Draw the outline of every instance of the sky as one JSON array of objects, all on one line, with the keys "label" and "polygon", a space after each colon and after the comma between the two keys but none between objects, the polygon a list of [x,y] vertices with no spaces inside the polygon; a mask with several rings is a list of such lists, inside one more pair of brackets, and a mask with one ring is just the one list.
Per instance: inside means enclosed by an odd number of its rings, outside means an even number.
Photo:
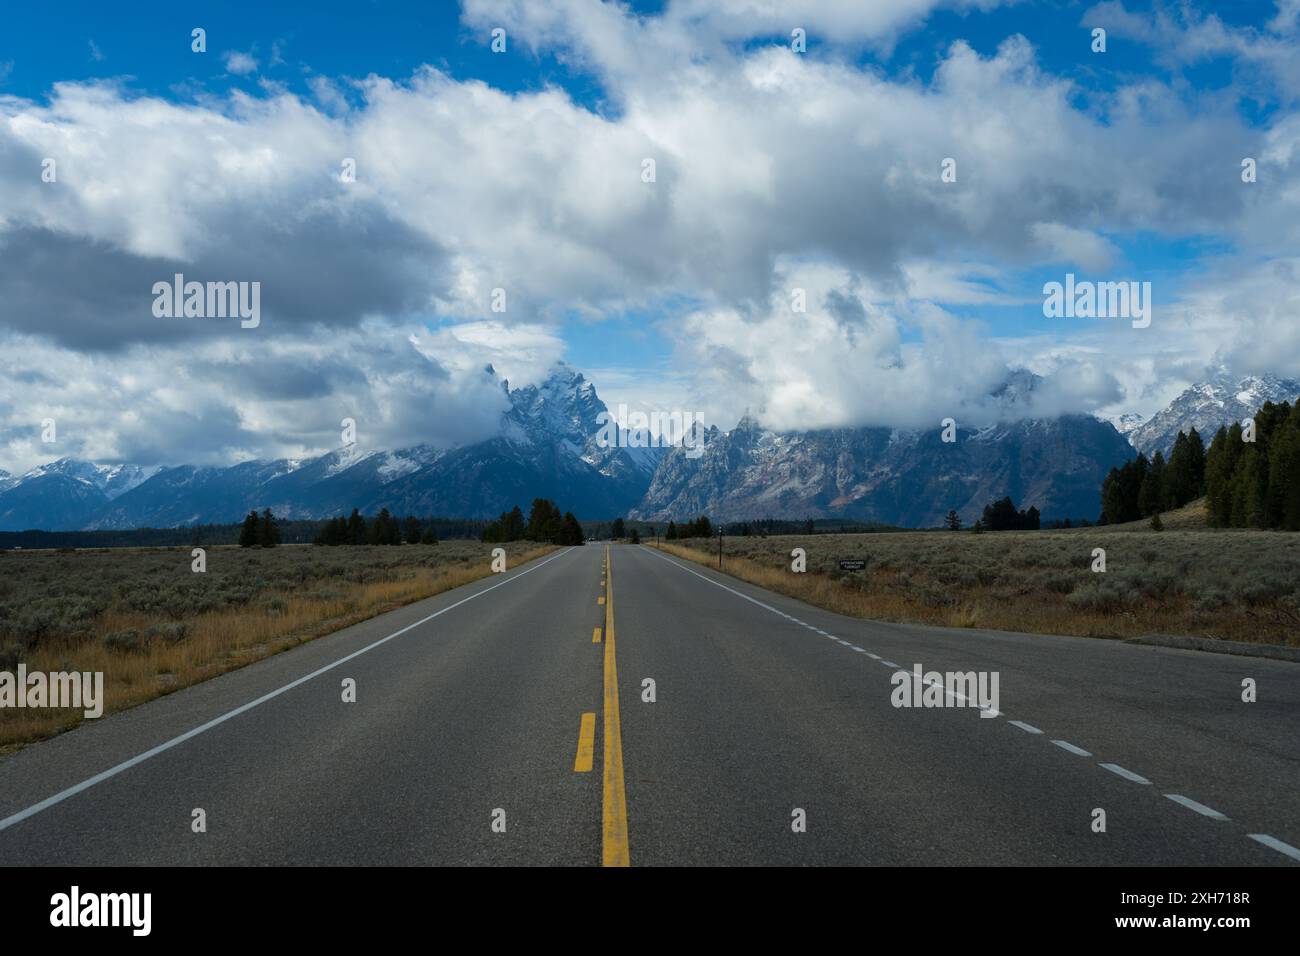
[{"label": "sky", "polygon": [[[1300,377],[1300,0],[1241,3],[995,0],[672,0],[638,5],[581,0],[468,0],[464,4],[366,1],[296,3],[10,5],[0,27],[0,468],[16,473],[65,455],[108,463],[204,464],[316,454],[340,445],[340,420],[353,418],[361,446],[458,445],[493,434],[505,401],[500,385],[538,382],[558,360],[584,372],[610,406],[696,412],[725,429],[747,412],[772,429],[979,424],[998,414],[991,396],[1015,368],[1044,376],[1027,413],[1151,414],[1210,371]],[[179,273],[189,282],[259,282],[260,322],[156,315],[154,285]],[[1078,281],[1150,283],[1151,322],[1044,315],[1044,284]]]}]

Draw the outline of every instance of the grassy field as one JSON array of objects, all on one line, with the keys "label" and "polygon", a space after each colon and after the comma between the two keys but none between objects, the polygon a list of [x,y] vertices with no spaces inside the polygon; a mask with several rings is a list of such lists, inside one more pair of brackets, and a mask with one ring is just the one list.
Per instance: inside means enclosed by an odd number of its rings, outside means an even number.
[{"label": "grassy field", "polygon": [[[1246,530],[1212,530],[1196,526],[1195,509],[1185,509],[1160,532],[1150,531],[1146,523],[1055,531],[982,533],[937,531],[842,535],[731,537],[724,540],[724,570],[737,577],[842,614],[880,620],[1043,633],[1125,638],[1159,633],[1300,646],[1300,535]],[[716,568],[717,539],[662,544],[665,550]],[[807,551],[807,573],[791,572],[791,550],[801,547]],[[837,561],[859,558],[869,562],[864,572],[841,572]],[[1093,572],[1093,548],[1105,549],[1106,572]]]},{"label": "grassy field", "polygon": [[[273,549],[209,548],[206,573],[192,572],[190,548],[0,552],[0,671],[14,672],[20,661],[32,671],[103,671],[106,714],[214,676],[365,619],[489,575],[491,545],[455,540],[432,545],[337,547],[283,546]],[[83,720],[81,711],[0,708],[0,752],[68,729]],[[510,567],[555,549],[530,542],[505,544]]]}]

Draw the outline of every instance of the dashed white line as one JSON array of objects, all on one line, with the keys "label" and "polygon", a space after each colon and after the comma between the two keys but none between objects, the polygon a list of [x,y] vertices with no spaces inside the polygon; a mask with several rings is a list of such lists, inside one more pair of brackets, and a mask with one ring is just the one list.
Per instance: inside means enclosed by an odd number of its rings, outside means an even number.
[{"label": "dashed white line", "polygon": [[[661,555],[655,555],[690,574],[789,620],[810,628],[859,652],[866,653],[871,659],[896,670],[902,670],[899,665],[800,621],[750,596],[711,579]],[[1266,834],[1247,834],[1251,839],[1300,862],[1300,850]],[[1189,798],[1176,794],[1164,794],[1167,798],[1212,819],[1229,820],[1224,814]],[[1101,767],[1125,779],[1144,785],[1150,785],[1151,781],[1140,775],[1114,763],[1098,763]],[[1091,757],[1091,753],[1064,740],[1052,739],[1052,743],[1070,753],[1080,756]],[[1031,734],[1042,734],[1041,730],[1020,720],[1008,722]],[[981,707],[981,716],[995,717],[1002,716],[1001,712],[990,707]],[[948,695],[963,699],[963,695],[949,690]]]},{"label": "dashed white line", "polygon": [[1164,796],[1172,801],[1184,806],[1200,814],[1213,819],[1225,821],[1230,819],[1220,812],[1187,797],[1177,794],[1165,794]]},{"label": "dashed white line", "polygon": [[1248,834],[1249,838],[1296,860],[1300,860],[1300,850],[1273,837],[1266,834]]},{"label": "dashed white line", "polygon": [[1071,753],[1081,756],[1089,757],[1093,754],[1064,740],[1055,739],[1050,741],[1057,746]]},{"label": "dashed white line", "polygon": [[1008,723],[1021,729],[1030,734],[1042,734],[1042,731],[1036,727],[1024,722],[1016,720],[1010,720]]},{"label": "dashed white line", "polygon": [[1149,785],[1151,781],[1121,766],[1111,763],[1101,763],[1100,766],[1119,776],[1140,784]]}]

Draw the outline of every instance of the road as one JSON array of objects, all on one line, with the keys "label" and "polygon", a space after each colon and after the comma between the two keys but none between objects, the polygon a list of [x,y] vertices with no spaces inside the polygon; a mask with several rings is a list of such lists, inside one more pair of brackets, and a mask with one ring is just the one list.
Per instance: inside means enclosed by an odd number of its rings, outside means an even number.
[{"label": "road", "polygon": [[[0,865],[626,865],[1181,865],[1300,865],[1300,664],[1098,640],[885,624],[840,617],[645,547],[592,545],[567,550],[401,609],[18,752],[0,762]],[[919,663],[927,671],[985,671],[999,674],[999,716],[984,717],[973,707],[905,708],[891,703],[893,673]],[[1256,681],[1257,701],[1241,701],[1243,678]],[[343,702],[343,680],[355,680],[356,702]]]}]

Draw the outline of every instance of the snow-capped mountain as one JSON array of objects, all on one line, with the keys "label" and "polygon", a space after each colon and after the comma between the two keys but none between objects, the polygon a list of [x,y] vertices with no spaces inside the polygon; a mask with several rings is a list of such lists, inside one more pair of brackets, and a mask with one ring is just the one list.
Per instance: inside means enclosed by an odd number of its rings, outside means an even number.
[{"label": "snow-capped mountain", "polygon": [[526,507],[533,497],[548,497],[586,517],[624,514],[640,499],[653,474],[660,450],[601,445],[597,440],[605,407],[592,384],[571,367],[559,363],[541,384],[512,389],[502,380],[508,403],[498,436],[463,448],[439,449],[425,444],[397,450],[365,450],[353,445],[305,460],[248,461],[227,467],[168,467],[106,466],[64,458],[0,485],[0,530],[161,527],[237,521],[250,510],[268,508],[288,519],[324,518],[358,508],[369,515],[383,508],[402,514],[490,517],[516,504]]},{"label": "snow-capped mountain", "polygon": [[1097,512],[1099,487],[1107,471],[1131,455],[1131,449],[1111,424],[1090,417],[1022,418],[1039,379],[1026,372],[1015,373],[993,394],[1009,423],[959,431],[956,443],[942,443],[938,428],[915,432],[866,427],[780,434],[763,429],[748,415],[730,432],[694,425],[704,444],[693,458],[685,448],[628,447],[631,433],[618,427],[611,442],[606,408],[592,384],[571,367],[559,363],[542,383],[515,388],[501,382],[507,401],[496,436],[471,445],[444,450],[423,444],[394,450],[339,449],[313,458],[249,461],[226,467],[179,466],[157,469],[97,465],[64,458],[16,479],[0,477],[0,530],[162,527],[239,521],[249,510],[269,508],[284,518],[322,518],[352,511],[482,518],[545,496],[582,518],[605,519],[627,514],[660,520],[706,513],[715,518],[841,516],[901,525],[935,525],[951,507],[969,521],[991,500],[1010,494],[1020,506],[1036,505],[1046,517],[1091,517]]},{"label": "snow-capped mountain", "polygon": [[62,458],[17,477],[6,474],[0,477],[0,529],[21,530],[34,527],[51,528],[82,528],[115,499],[143,483],[159,471],[158,467],[143,467],[129,464],[109,466],[67,458]]},{"label": "snow-capped mountain", "polygon": [[1271,375],[1236,377],[1219,368],[1208,381],[1191,386],[1169,405],[1127,435],[1132,446],[1149,457],[1159,450],[1168,456],[1180,430],[1186,432],[1195,427],[1207,446],[1220,426],[1229,426],[1255,414],[1265,402],[1291,402],[1300,397],[1300,382],[1279,378]]},{"label": "snow-capped mountain", "polygon": [[111,500],[139,485],[161,470],[161,466],[143,467],[132,464],[102,465],[65,457],[27,472],[17,481],[25,481],[49,475],[58,475],[86,482],[100,491]]},{"label": "snow-capped mountain", "polygon": [[1140,427],[1145,422],[1145,418],[1141,415],[1136,413],[1125,413],[1109,419],[1119,433],[1123,435],[1127,436]]},{"label": "snow-capped mountain", "polygon": [[919,431],[862,428],[783,434],[761,429],[749,418],[729,432],[710,431],[702,457],[691,461],[680,448],[669,451],[633,516],[651,520],[667,520],[706,514],[718,521],[773,517],[842,517],[902,526],[937,526],[952,508],[968,523],[978,517],[987,503],[1009,494],[1020,507],[1035,505],[1046,518],[1095,518],[1100,486],[1108,470],[1130,457],[1131,450],[1111,424],[1083,415],[1046,419],[1029,419],[976,430],[958,429],[956,442],[944,443],[938,429]]}]

